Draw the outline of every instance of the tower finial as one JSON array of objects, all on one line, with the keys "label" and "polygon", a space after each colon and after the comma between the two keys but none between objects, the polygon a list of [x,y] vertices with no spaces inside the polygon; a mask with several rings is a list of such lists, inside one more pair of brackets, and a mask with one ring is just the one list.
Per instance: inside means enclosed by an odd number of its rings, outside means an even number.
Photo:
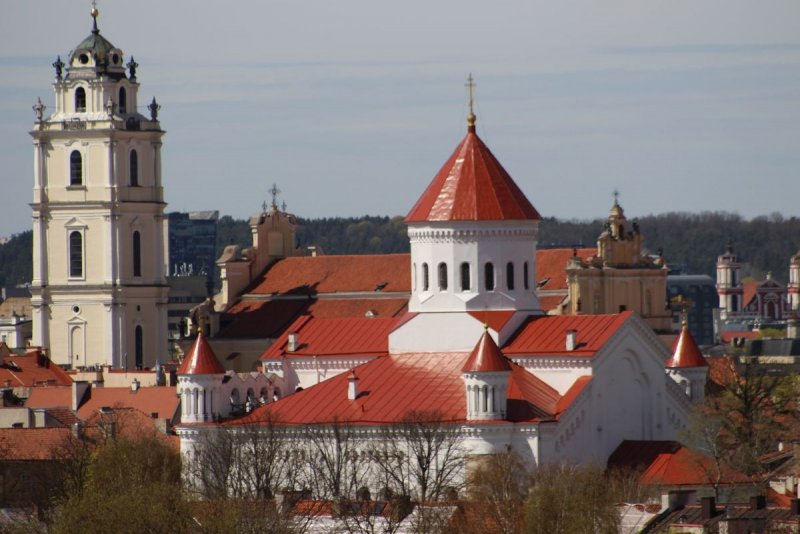
[{"label": "tower finial", "polygon": [[279,193],[280,195],[281,191],[282,190],[278,189],[276,182],[275,184],[274,182],[271,188],[268,192],[271,194],[272,198],[272,202],[271,206],[276,212],[278,208],[277,199]]},{"label": "tower finial", "polygon": [[468,76],[467,82],[465,86],[468,90],[468,103],[469,111],[467,119],[469,131],[474,132],[476,120],[473,107],[474,107],[474,96],[473,91],[475,86],[474,79],[470,72]]},{"label": "tower finial", "polygon": [[618,206],[618,200],[620,193],[618,189],[616,188],[615,188],[612,193],[612,194],[614,198],[614,205],[617,206]]},{"label": "tower finial", "polygon": [[99,30],[97,24],[97,18],[99,15],[99,11],[96,6],[96,0],[92,0],[92,8],[90,12],[93,19],[93,25],[92,34],[98,34]]}]

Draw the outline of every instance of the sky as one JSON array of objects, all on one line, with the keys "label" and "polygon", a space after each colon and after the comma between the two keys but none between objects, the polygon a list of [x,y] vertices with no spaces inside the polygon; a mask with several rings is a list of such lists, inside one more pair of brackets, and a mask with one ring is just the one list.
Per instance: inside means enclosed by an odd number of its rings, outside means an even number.
[{"label": "sky", "polygon": [[[233,3],[203,0],[98,0],[100,33],[138,62],[141,107],[155,95],[161,105],[163,180],[168,211],[216,210],[241,219],[258,212],[274,182],[281,191],[278,201],[300,217],[405,215],[465,134],[467,107],[465,80],[473,73],[478,133],[543,216],[585,220],[607,215],[616,188],[628,216],[670,212],[730,211],[748,218],[776,213],[800,217],[800,4],[797,0],[595,0],[405,1],[353,0],[241,0]],[[0,5],[0,237],[26,230],[31,227],[33,105],[38,97],[53,111],[53,60],[65,57],[91,31],[89,0],[1,0]]]}]

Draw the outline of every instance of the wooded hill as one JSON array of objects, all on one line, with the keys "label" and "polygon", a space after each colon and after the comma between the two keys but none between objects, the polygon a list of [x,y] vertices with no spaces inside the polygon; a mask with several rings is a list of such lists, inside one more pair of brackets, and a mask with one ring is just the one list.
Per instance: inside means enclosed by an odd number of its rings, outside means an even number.
[{"label": "wooded hill", "polygon": [[[785,218],[778,214],[747,219],[725,212],[704,212],[699,214],[673,213],[646,216],[635,219],[645,237],[645,247],[653,255],[662,249],[668,265],[685,273],[715,275],[716,257],[723,252],[730,241],[743,263],[743,276],[761,279],[768,272],[784,284],[788,277],[789,258],[800,249],[800,217]],[[326,254],[363,254],[407,252],[409,248],[403,217],[364,216],[343,218],[299,219],[300,226],[297,236],[299,246],[319,245]],[[539,248],[581,246],[594,247],[598,236],[603,229],[603,220],[582,221],[546,218],[541,221]],[[0,286],[18,285],[30,281],[32,269],[32,231],[14,235],[6,244],[0,245]],[[228,244],[250,245],[250,232],[246,221],[224,216],[219,219],[217,242],[218,255]]]}]

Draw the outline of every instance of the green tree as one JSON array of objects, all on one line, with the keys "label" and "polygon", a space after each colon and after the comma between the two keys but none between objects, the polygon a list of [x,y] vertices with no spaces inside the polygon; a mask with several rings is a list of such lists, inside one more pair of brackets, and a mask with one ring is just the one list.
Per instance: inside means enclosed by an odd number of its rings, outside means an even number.
[{"label": "green tree", "polygon": [[154,435],[145,435],[134,439],[124,438],[109,440],[99,447],[92,456],[82,491],[66,496],[57,511],[53,527],[54,533],[100,533],[115,532],[120,534],[145,532],[156,533],[175,533],[188,532],[191,524],[191,516],[181,487],[180,470],[180,455],[175,449]]},{"label": "green tree", "polygon": [[610,489],[609,481],[600,468],[592,466],[584,467],[568,464],[539,467],[533,474],[531,487],[525,507],[523,532],[534,534],[609,534],[618,532],[620,519],[616,509],[617,497]]}]

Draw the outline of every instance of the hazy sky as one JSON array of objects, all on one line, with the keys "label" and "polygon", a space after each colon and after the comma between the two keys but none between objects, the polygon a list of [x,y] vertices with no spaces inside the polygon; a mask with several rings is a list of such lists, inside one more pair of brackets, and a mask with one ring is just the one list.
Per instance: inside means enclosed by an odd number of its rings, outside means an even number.
[{"label": "hazy sky", "polygon": [[[140,103],[144,105],[155,95],[162,106],[164,186],[169,212],[212,209],[241,218],[254,214],[276,181],[290,210],[303,217],[406,213],[466,132],[464,81],[470,71],[476,78],[478,132],[542,214],[570,219],[606,216],[616,187],[628,215],[682,211],[727,210],[749,217],[776,212],[798,217],[800,209],[800,2],[796,0],[603,0],[536,1],[406,0],[400,2],[331,0],[210,2],[206,0],[99,0],[101,33],[139,63]],[[31,107],[39,96],[52,112],[52,62],[59,53],[63,59],[91,31],[88,0],[1,0],[0,5],[0,206],[0,236],[29,229],[32,180]]]}]

